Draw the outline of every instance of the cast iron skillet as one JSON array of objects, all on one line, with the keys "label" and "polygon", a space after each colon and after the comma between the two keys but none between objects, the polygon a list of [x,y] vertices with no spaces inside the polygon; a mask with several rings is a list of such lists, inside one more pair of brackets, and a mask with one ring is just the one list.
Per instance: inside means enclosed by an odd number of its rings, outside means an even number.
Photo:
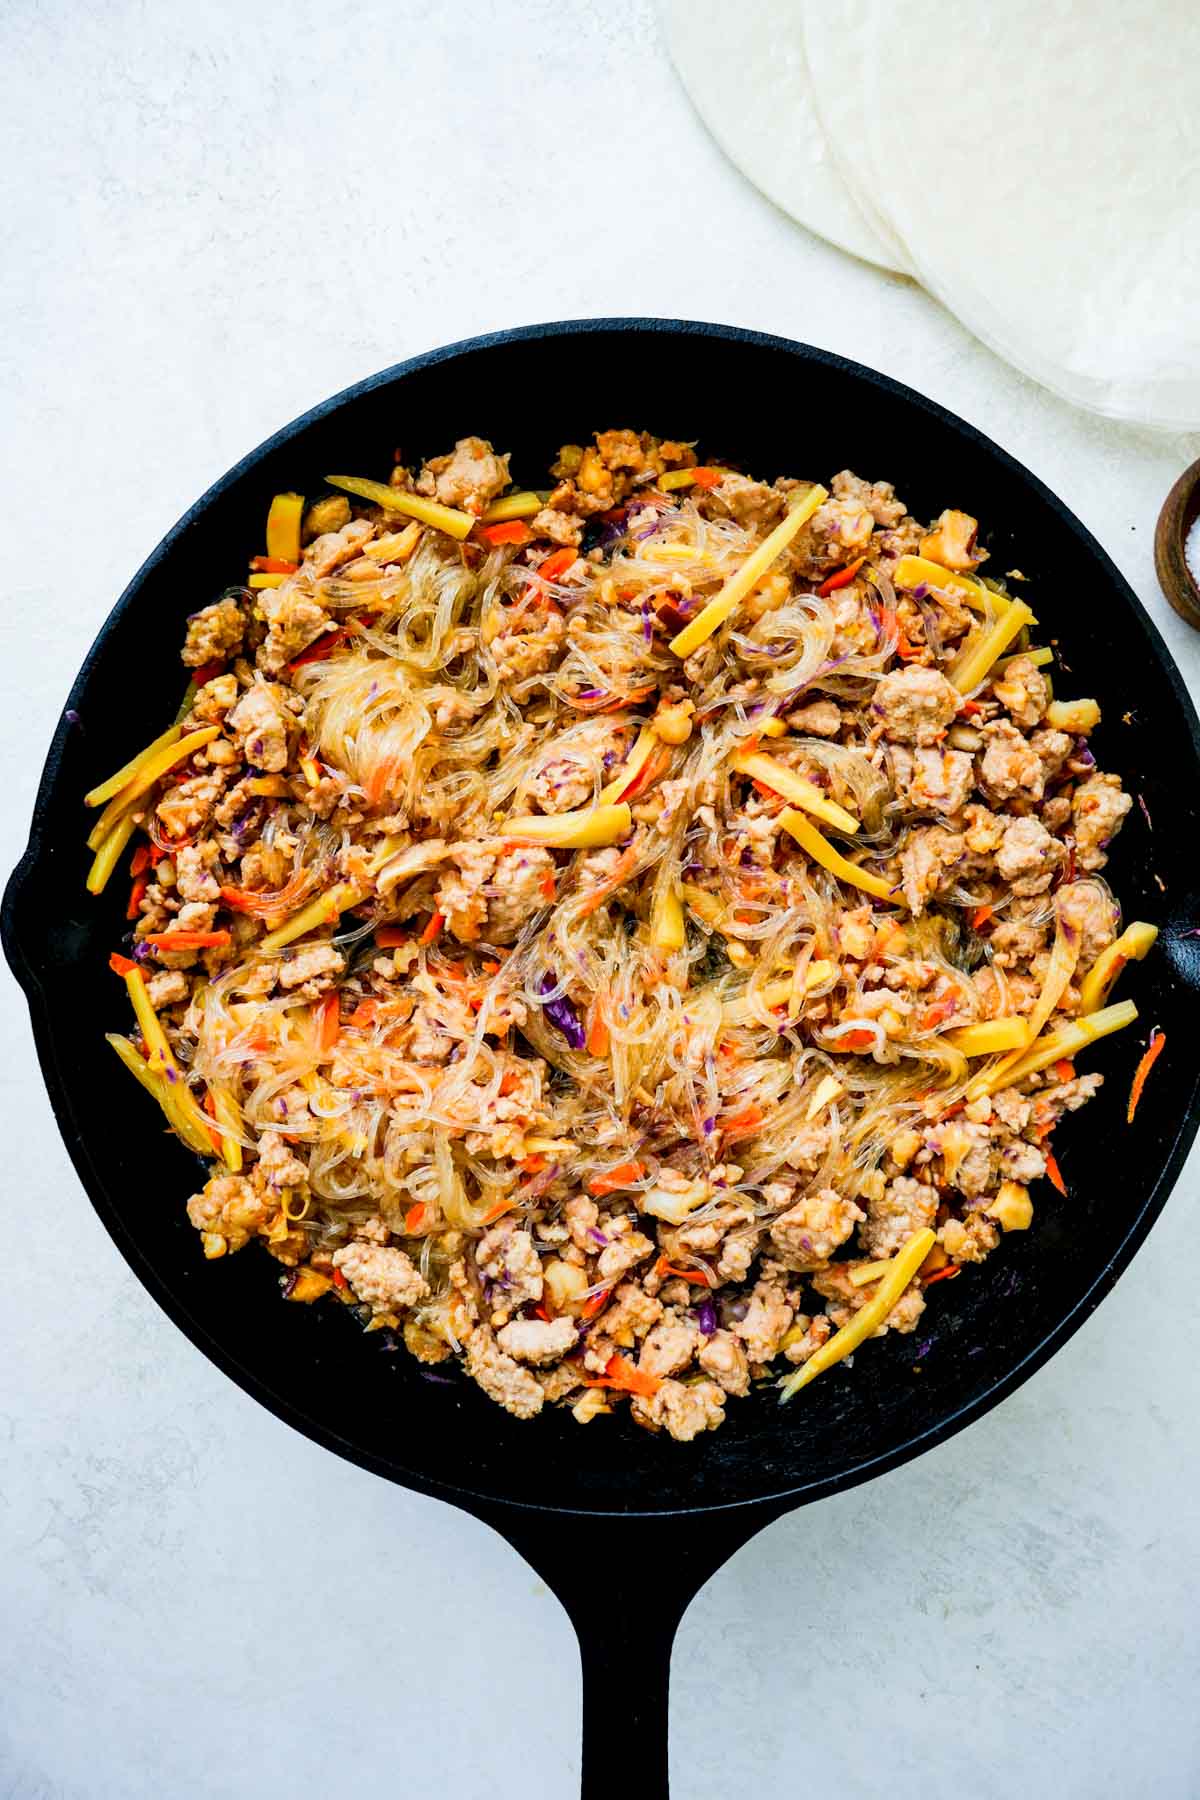
[{"label": "cast iron skillet", "polygon": [[[556,1590],[579,1632],[584,1674],[583,1794],[596,1797],[624,1778],[646,1794],[667,1792],[667,1677],[672,1636],[689,1599],[734,1550],[782,1512],[879,1474],[951,1435],[1016,1388],[1082,1323],[1117,1279],[1163,1206],[1197,1128],[1195,1065],[1182,1051],[1200,974],[1195,861],[1200,745],[1196,714],[1157,633],[1100,545],[1038,480],[968,424],[878,373],[798,343],[710,324],[608,319],[533,327],[464,342],[394,367],[315,408],[245,458],[189,511],[138,572],[100,633],[73,687],[46,762],[28,849],[6,889],[3,946],[26,995],[49,1095],[70,1154],[98,1214],[145,1286],[194,1343],[260,1402],[320,1443],[398,1483],[454,1503],[498,1529]],[[269,495],[283,487],[315,492],[325,472],[386,470],[395,445],[430,453],[473,431],[512,449],[515,478],[536,485],[557,445],[613,423],[702,439],[706,450],[762,472],[827,476],[844,466],[894,480],[918,517],[953,503],[983,516],[995,570],[1026,573],[1045,637],[1063,640],[1060,692],[1097,695],[1105,711],[1097,752],[1144,799],[1121,835],[1110,873],[1128,911],[1166,924],[1160,950],[1124,980],[1142,1021],[1087,1057],[1113,1080],[1105,1099],[1062,1127],[1060,1157],[1071,1199],[1040,1192],[1035,1227],[931,1300],[918,1338],[885,1338],[780,1411],[770,1388],[729,1407],[726,1427],[687,1446],[614,1420],[581,1429],[561,1410],[522,1425],[464,1382],[432,1383],[406,1355],[388,1355],[339,1309],[279,1304],[277,1266],[256,1251],[205,1266],[181,1203],[199,1181],[195,1159],[162,1132],[101,1036],[125,1011],[105,960],[124,934],[122,881],[96,902],[85,894],[83,791],[138,748],[160,723],[129,696],[159,693],[165,719],[179,692],[183,617],[211,599],[260,542]],[[1140,1042],[1157,1022],[1177,1049],[1158,1064],[1132,1130],[1124,1125],[1124,1099]],[[140,1107],[141,1135],[113,1131],[110,1121]],[[598,1586],[595,1553],[599,1520],[606,1551]]]}]

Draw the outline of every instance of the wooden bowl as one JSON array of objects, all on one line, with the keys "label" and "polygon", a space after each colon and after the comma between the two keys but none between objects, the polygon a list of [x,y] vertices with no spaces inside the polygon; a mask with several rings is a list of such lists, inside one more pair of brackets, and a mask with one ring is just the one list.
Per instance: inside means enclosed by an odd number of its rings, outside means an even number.
[{"label": "wooden bowl", "polygon": [[1192,627],[1200,630],[1200,579],[1187,561],[1186,548],[1188,536],[1200,512],[1200,459],[1188,467],[1172,487],[1160,512],[1155,532],[1155,561],[1158,578],[1164,594],[1175,611]]}]

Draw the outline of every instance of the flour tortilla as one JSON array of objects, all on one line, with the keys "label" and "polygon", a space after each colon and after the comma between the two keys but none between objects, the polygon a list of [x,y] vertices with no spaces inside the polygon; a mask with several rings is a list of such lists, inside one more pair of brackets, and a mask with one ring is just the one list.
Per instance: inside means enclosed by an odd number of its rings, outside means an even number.
[{"label": "flour tortilla", "polygon": [[730,160],[781,209],[841,248],[887,269],[906,270],[902,251],[866,219],[834,167],[811,101],[798,0],[742,0],[732,9],[713,0],[661,0],[664,28],[675,67],[698,113]]},{"label": "flour tortilla", "polygon": [[[855,191],[891,220],[921,280],[991,347],[1064,398],[1111,417],[1174,430],[1200,429],[1200,9],[1194,0],[1155,0],[1136,8],[1121,0],[958,0],[823,0],[819,8],[806,2],[802,15],[815,92],[839,96],[821,115]],[[845,79],[852,70],[856,92],[854,120],[848,123]]]}]

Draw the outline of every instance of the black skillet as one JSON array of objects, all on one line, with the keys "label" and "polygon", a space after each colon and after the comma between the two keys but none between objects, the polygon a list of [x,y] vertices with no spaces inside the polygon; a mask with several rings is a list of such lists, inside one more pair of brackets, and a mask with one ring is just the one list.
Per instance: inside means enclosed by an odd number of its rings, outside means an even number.
[{"label": "black skillet", "polygon": [[[499,1530],[559,1594],[579,1633],[584,1677],[583,1794],[667,1791],[667,1679],[672,1638],[689,1599],[734,1550],[783,1512],[879,1474],[946,1438],[1012,1391],[1076,1330],[1118,1278],[1165,1202],[1197,1127],[1197,1073],[1187,1045],[1200,974],[1196,855],[1200,741],[1195,711],[1155,629],[1097,541],[1038,480],[968,424],[878,373],[801,344],[730,328],[676,321],[613,320],[537,326],[457,344],[395,367],[317,407],[248,456],[199,501],[152,554],[105,623],[73,687],[47,758],[28,849],[9,884],[3,906],[4,951],[27,996],[47,1089],[71,1157],[101,1219],[150,1293],[198,1346],[249,1393],[313,1439],[393,1481],[460,1506]],[[275,1265],[255,1251],[206,1266],[181,1204],[200,1174],[194,1158],[164,1133],[101,1036],[124,1016],[125,1001],[105,962],[124,932],[122,882],[98,901],[86,896],[82,793],[152,736],[176,704],[182,619],[217,593],[260,543],[269,495],[282,487],[317,492],[327,471],[383,472],[397,443],[420,455],[475,431],[512,450],[514,476],[537,485],[558,443],[624,424],[690,439],[759,473],[827,476],[844,466],[893,481],[918,517],[954,504],[982,516],[995,571],[1024,570],[1045,639],[1060,640],[1059,691],[1098,696],[1106,715],[1095,748],[1139,797],[1109,871],[1128,913],[1165,924],[1159,950],[1123,982],[1142,1013],[1138,1026],[1087,1056],[1112,1082],[1101,1101],[1062,1127],[1059,1157],[1071,1198],[1039,1191],[1035,1226],[957,1282],[934,1292],[918,1339],[886,1337],[780,1410],[771,1388],[730,1406],[724,1429],[684,1446],[616,1420],[579,1427],[561,1410],[518,1424],[465,1382],[433,1383],[404,1355],[388,1355],[339,1309],[280,1304]],[[1155,1023],[1169,1038],[1132,1129],[1124,1123],[1125,1095],[1142,1040]],[[141,1131],[112,1129],[133,1114]]]}]

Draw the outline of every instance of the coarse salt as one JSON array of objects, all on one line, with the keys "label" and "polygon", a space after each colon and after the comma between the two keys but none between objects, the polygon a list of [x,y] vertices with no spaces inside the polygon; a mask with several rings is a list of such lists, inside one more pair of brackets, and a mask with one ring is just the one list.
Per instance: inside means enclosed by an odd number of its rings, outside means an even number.
[{"label": "coarse salt", "polygon": [[1185,560],[1194,581],[1200,586],[1200,515],[1196,516],[1187,534],[1185,542]]}]

